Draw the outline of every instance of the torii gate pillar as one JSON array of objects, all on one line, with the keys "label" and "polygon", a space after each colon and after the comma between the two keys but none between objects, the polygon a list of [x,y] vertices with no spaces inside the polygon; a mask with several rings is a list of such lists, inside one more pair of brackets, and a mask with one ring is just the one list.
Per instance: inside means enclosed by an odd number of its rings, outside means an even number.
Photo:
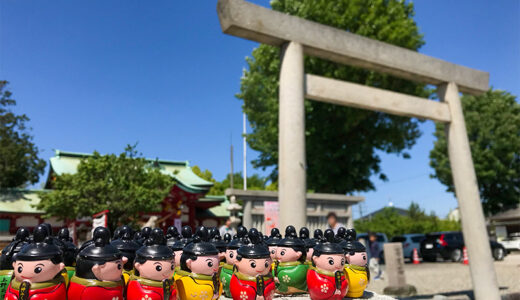
[{"label": "torii gate pillar", "polygon": [[305,119],[304,96],[304,58],[302,45],[296,42],[289,42],[282,47],[282,53],[280,73],[279,94],[279,154],[278,158],[279,174],[279,227],[283,229],[290,225],[300,228],[306,225],[306,165],[305,142]]}]

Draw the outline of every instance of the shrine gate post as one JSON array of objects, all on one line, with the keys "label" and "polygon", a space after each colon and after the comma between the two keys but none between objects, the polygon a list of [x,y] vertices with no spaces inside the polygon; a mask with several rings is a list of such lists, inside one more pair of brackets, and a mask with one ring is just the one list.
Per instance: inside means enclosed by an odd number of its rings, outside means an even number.
[{"label": "shrine gate post", "polygon": [[[500,296],[474,168],[458,91],[477,95],[488,90],[489,74],[424,55],[420,53],[364,37],[297,17],[267,9],[242,0],[218,0],[217,10],[223,32],[229,34],[282,48],[279,95],[279,182],[280,228],[290,224],[300,227],[306,225],[306,175],[305,150],[304,99],[308,99],[411,117],[423,118],[447,124],[448,150],[456,194],[460,209],[462,226],[470,263],[470,270],[476,300],[499,300]],[[376,71],[407,79],[437,86],[440,102],[362,85],[304,73],[303,60],[304,55],[314,56],[340,63]]]}]

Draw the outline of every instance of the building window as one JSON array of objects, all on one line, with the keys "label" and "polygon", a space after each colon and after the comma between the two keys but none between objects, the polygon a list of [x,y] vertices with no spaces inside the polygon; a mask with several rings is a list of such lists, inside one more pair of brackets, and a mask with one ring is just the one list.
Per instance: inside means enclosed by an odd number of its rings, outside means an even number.
[{"label": "building window", "polygon": [[0,219],[0,234],[7,234],[9,233],[10,225],[10,219]]}]

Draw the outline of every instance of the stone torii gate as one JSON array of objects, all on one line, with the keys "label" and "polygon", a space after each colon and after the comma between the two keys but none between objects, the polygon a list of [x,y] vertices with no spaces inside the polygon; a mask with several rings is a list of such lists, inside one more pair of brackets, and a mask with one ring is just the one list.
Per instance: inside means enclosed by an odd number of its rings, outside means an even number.
[{"label": "stone torii gate", "polygon": [[[489,74],[428,56],[409,50],[296,17],[278,12],[240,0],[218,0],[217,10],[223,32],[232,35],[282,48],[279,94],[279,185],[280,223],[282,228],[290,224],[300,227],[306,225],[306,169],[304,125],[304,98],[411,117],[423,118],[447,124],[448,150],[455,188],[460,210],[462,226],[469,257],[471,274],[476,300],[499,300],[500,296],[482,209],[459,93],[479,94],[488,90]],[[340,63],[368,69],[419,82],[436,85],[439,102],[367,86],[304,73],[304,54]]]}]

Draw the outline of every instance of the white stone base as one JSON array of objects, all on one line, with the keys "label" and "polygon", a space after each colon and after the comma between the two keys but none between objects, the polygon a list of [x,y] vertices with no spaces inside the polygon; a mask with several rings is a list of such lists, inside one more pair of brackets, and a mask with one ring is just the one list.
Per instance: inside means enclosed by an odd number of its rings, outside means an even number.
[{"label": "white stone base", "polygon": [[[395,300],[396,298],[384,295],[379,295],[373,292],[367,291],[365,291],[363,297],[359,298],[343,298],[346,299],[355,299],[362,300],[366,299],[375,300]],[[274,299],[281,300],[308,300],[310,299],[309,295],[305,295],[289,296],[276,295]],[[223,296],[219,299],[231,300],[233,299],[229,298]]]}]

